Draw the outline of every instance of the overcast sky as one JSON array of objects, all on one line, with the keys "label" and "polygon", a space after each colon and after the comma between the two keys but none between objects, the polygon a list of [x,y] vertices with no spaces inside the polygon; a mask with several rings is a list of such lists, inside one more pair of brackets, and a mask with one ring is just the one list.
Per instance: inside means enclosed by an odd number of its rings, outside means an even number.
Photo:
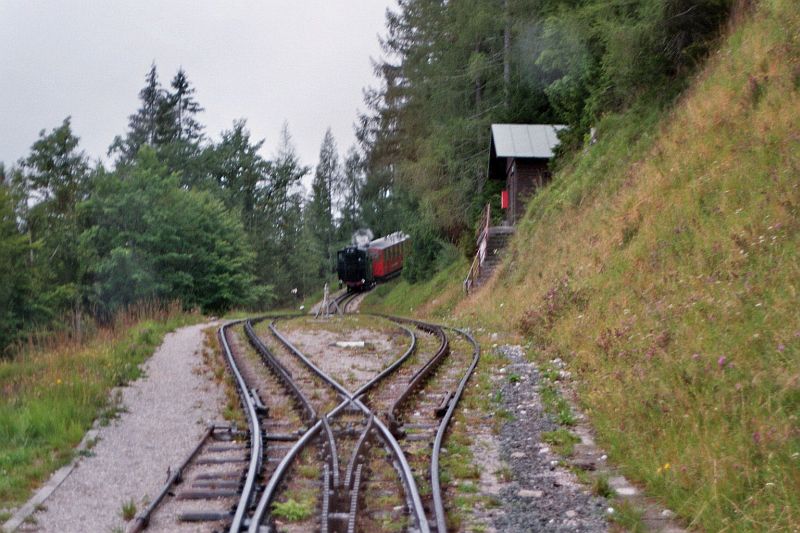
[{"label": "overcast sky", "polygon": [[166,85],[181,65],[197,90],[196,97],[205,110],[200,119],[214,139],[237,118],[246,118],[254,139],[266,138],[264,156],[274,153],[282,123],[286,120],[303,163],[315,165],[325,128],[331,126],[341,154],[354,142],[353,127],[357,109],[363,108],[361,88],[376,83],[369,59],[381,56],[377,36],[383,33],[384,13],[393,0],[182,0],[0,0],[0,159],[8,166],[27,154],[41,129],[50,130],[71,114],[73,130],[81,139],[81,147],[94,159],[104,155],[114,136],[125,132],[129,115],[139,106],[137,96],[152,61],[156,63],[162,84]]}]

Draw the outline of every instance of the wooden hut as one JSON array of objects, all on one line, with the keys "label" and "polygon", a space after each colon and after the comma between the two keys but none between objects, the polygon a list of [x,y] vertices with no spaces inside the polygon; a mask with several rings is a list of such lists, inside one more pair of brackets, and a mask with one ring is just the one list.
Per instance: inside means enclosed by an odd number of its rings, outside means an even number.
[{"label": "wooden hut", "polygon": [[553,150],[560,144],[556,133],[565,126],[559,125],[521,124],[492,124],[491,129],[491,140],[488,178],[495,180],[502,180],[506,183],[503,195],[503,205],[507,210],[506,224],[513,225],[524,212],[525,205],[530,197],[549,180],[548,162],[553,156]]}]

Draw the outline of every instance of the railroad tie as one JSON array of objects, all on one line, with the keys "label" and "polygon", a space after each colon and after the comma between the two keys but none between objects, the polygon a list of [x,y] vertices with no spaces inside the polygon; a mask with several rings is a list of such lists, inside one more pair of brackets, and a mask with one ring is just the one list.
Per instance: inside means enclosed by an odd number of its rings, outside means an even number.
[{"label": "railroad tie", "polygon": [[217,490],[188,490],[180,492],[175,496],[179,500],[217,499],[216,498],[236,497],[239,493],[239,490],[227,489],[219,489]]},{"label": "railroad tie", "polygon": [[186,512],[179,515],[179,520],[183,522],[207,522],[227,520],[231,517],[231,514],[226,512],[204,512],[200,511],[198,512]]}]

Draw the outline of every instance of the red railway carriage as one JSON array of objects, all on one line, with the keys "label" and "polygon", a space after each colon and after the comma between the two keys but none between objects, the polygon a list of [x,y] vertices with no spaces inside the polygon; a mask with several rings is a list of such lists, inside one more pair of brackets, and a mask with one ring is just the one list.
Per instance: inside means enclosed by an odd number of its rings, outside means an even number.
[{"label": "red railway carriage", "polygon": [[371,260],[373,277],[377,280],[384,279],[397,274],[402,268],[404,259],[409,241],[409,237],[401,232],[397,232],[378,239],[371,241],[368,248],[368,252]]}]

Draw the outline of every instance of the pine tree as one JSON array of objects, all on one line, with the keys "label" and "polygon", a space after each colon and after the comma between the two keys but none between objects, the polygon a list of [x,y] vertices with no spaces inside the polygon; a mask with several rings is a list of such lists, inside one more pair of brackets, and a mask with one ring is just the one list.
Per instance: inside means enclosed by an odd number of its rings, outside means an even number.
[{"label": "pine tree", "polygon": [[326,261],[320,270],[320,277],[324,277],[332,264],[334,229],[333,213],[334,199],[334,190],[338,185],[340,177],[339,163],[336,142],[329,127],[326,132],[320,148],[319,158],[312,183],[312,195],[309,203],[308,214],[313,233],[319,245],[319,249]]},{"label": "pine tree", "polygon": [[66,117],[60,126],[49,132],[42,130],[28,157],[20,161],[20,168],[14,175],[14,184],[19,195],[18,214],[28,234],[29,243],[37,245],[30,247],[30,266],[37,274],[38,282],[42,284],[41,295],[45,307],[54,314],[70,309],[77,315],[80,303],[79,286],[83,270],[77,241],[81,230],[77,207],[88,195],[88,185],[90,173],[88,158],[79,147],[79,138],[72,133],[70,117]]},{"label": "pine tree", "polygon": [[[26,327],[32,326],[35,306],[34,302],[33,277],[28,259],[30,248],[29,240],[17,227],[17,215],[14,210],[14,200],[7,184],[3,179],[0,183],[0,360],[9,353],[9,346],[22,335]],[[0,164],[0,176],[4,170]]]},{"label": "pine tree", "polygon": [[309,173],[310,168],[302,165],[296,153],[288,127],[288,123],[284,122],[277,152],[272,161],[269,175],[271,203],[277,206],[276,210],[279,215],[287,209],[289,199],[299,186],[302,178]]},{"label": "pine tree", "polygon": [[291,289],[297,286],[296,277],[289,263],[291,258],[297,253],[298,241],[302,220],[300,209],[302,199],[300,179],[308,173],[309,169],[301,165],[291,141],[288,126],[284,124],[277,153],[269,164],[264,184],[259,190],[253,227],[251,231],[253,245],[257,253],[257,276],[262,283],[274,286],[278,297],[285,299],[291,298]]},{"label": "pine tree", "polygon": [[187,307],[197,306],[208,312],[224,311],[234,305],[247,305],[254,298],[268,299],[267,288],[254,283],[252,272],[253,253],[236,212],[232,212],[218,199],[208,192],[181,188],[175,175],[169,173],[152,148],[144,147],[139,153],[135,162],[117,171],[125,175],[123,180],[117,174],[101,175],[97,178],[95,193],[85,207],[90,226],[82,236],[82,242],[92,257],[90,272],[93,282],[87,289],[89,302],[107,318],[118,310],[143,299],[166,301],[180,300]]},{"label": "pine tree", "polygon": [[342,176],[337,193],[340,200],[340,210],[341,218],[339,226],[339,240],[344,241],[349,239],[354,231],[361,226],[360,203],[364,180],[362,156],[354,146],[349,149],[344,161]]},{"label": "pine tree", "polygon": [[153,63],[145,78],[145,86],[139,91],[140,108],[133,114],[129,118],[128,132],[124,138],[116,136],[109,150],[109,155],[118,153],[118,162],[125,163],[132,161],[143,145],[155,146],[163,135],[164,123],[167,122],[166,96],[159,83],[156,65]]},{"label": "pine tree", "polygon": [[191,86],[184,70],[180,68],[170,83],[171,90],[166,98],[167,106],[170,110],[174,121],[176,136],[178,141],[199,142],[203,136],[203,126],[196,120],[196,116],[204,110],[194,97],[195,88]]},{"label": "pine tree", "polygon": [[245,229],[249,232],[255,230],[257,205],[261,202],[260,195],[265,194],[270,165],[259,153],[264,141],[252,142],[245,120],[234,121],[233,129],[222,132],[222,139],[209,156],[209,171],[213,180],[222,191],[223,199],[228,206],[236,209],[240,212]]},{"label": "pine tree", "polygon": [[[52,259],[73,257],[67,261],[74,264],[74,233],[78,224],[76,209],[79,202],[86,198],[88,191],[89,164],[87,155],[79,147],[79,138],[72,133],[70,117],[66,117],[60,126],[47,133],[42,129],[39,138],[32,146],[30,155],[20,162],[20,172],[16,174],[19,186],[24,196],[24,203],[29,209],[25,222],[33,235],[32,240],[46,239],[51,249],[40,252],[50,256],[49,263],[54,269],[58,262]],[[72,264],[59,277],[65,280],[73,280],[76,265]]]}]

